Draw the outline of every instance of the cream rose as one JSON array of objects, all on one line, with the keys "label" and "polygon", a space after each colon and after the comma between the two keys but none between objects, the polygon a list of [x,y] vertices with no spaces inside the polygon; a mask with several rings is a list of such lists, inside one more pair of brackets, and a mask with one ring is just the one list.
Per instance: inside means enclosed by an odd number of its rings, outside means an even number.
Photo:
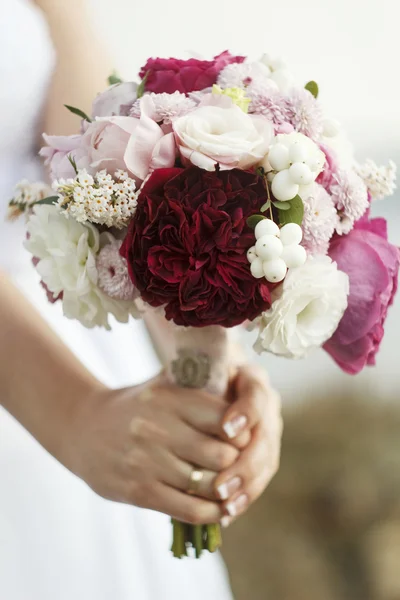
[{"label": "cream rose", "polygon": [[349,291],[349,280],[347,275],[337,269],[337,265],[327,256],[310,257],[303,266],[290,270],[282,285],[277,290],[277,295],[269,311],[265,312],[261,317],[259,325],[259,335],[254,347],[257,352],[267,351],[272,353],[290,358],[304,358],[311,349],[322,346],[333,334],[337,328],[347,306],[347,299]]},{"label": "cream rose", "polygon": [[229,102],[227,106],[202,106],[188,114],[175,120],[172,125],[181,156],[189,161],[194,165],[209,171],[214,171],[216,164],[219,164],[220,168],[226,170],[235,168],[246,169],[260,162],[267,152],[273,136],[273,127],[265,118],[245,113],[237,106]]}]

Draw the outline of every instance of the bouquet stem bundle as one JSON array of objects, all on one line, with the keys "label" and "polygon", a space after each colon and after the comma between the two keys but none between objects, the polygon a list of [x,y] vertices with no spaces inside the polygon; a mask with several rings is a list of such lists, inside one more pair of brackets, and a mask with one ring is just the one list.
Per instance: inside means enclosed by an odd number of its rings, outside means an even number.
[{"label": "bouquet stem bundle", "polygon": [[[201,328],[175,328],[175,339],[176,355],[168,367],[168,374],[170,379],[179,386],[187,388],[203,389],[212,394],[225,395],[227,391],[231,372],[231,364],[228,343],[228,334],[226,329],[216,326]],[[189,547],[194,548],[196,558],[200,557],[204,549],[214,553],[222,544],[221,529],[219,524],[193,525],[186,524],[173,519],[173,541],[171,550],[176,558],[187,556]]]}]

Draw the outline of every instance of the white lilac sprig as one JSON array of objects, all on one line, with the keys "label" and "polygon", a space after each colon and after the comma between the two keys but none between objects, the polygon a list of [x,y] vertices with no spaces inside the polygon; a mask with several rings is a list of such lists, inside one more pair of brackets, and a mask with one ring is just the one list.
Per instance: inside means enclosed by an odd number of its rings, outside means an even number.
[{"label": "white lilac sprig", "polygon": [[125,171],[119,170],[115,172],[114,178],[104,170],[97,172],[93,177],[84,169],[80,169],[74,179],[62,180],[56,180],[53,184],[53,188],[59,196],[58,203],[60,207],[64,209],[64,214],[73,218],[80,223],[90,222],[94,224],[121,229],[127,226],[136,209],[138,193],[135,182]]},{"label": "white lilac sprig", "polygon": [[255,232],[256,244],[248,250],[247,257],[250,263],[250,267],[252,275],[257,278],[265,277],[268,282],[273,283],[279,283],[285,278],[288,268],[294,268],[300,266],[305,263],[307,257],[305,249],[300,244],[302,237],[302,230],[300,226],[294,223],[289,223],[285,225],[280,229],[276,223],[270,219],[263,219],[255,226]]},{"label": "white lilac sprig", "polygon": [[7,214],[6,216],[7,220],[14,220],[29,209],[34,205],[52,195],[52,190],[45,182],[39,182],[31,183],[26,180],[23,180],[16,185],[14,196],[9,203]]},{"label": "white lilac sprig", "polygon": [[369,159],[362,166],[357,167],[357,172],[366,185],[372,200],[381,200],[389,196],[393,195],[397,187],[396,184],[397,169],[396,164],[391,160],[387,166],[378,166],[373,160]]}]

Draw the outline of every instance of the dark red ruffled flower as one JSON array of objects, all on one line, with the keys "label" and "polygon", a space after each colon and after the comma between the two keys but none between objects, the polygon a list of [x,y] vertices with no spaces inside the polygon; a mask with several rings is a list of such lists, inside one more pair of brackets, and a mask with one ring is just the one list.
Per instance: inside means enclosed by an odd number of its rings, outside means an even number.
[{"label": "dark red ruffled flower", "polygon": [[242,63],[246,57],[230,55],[229,51],[225,51],[210,61],[194,59],[184,60],[172,58],[150,58],[142,68],[139,75],[142,79],[148,73],[145,88],[146,92],[163,93],[173,93],[176,91],[183,93],[188,93],[194,91],[202,90],[211,86],[215,83],[220,72],[226,65],[233,63]]},{"label": "dark red ruffled flower", "polygon": [[254,232],[245,224],[248,217],[259,212],[259,208],[267,199],[262,179],[253,173],[237,170],[209,172],[194,167],[189,169],[160,169],[154,172],[144,187],[138,199],[138,206],[121,249],[121,253],[126,259],[133,284],[139,291],[143,300],[154,307],[165,305],[166,317],[179,325],[199,327],[213,325],[229,327],[251,320],[271,306],[270,291],[265,280],[257,280],[252,276],[246,255],[248,248],[254,244]]}]

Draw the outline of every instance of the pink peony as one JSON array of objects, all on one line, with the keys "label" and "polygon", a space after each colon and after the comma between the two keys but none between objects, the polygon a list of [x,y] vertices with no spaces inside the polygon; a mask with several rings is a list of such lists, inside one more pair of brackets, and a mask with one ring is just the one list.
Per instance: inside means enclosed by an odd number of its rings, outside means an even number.
[{"label": "pink peony", "polygon": [[[67,159],[70,154],[78,163],[81,155],[79,148],[82,136],[81,135],[61,136],[51,136],[43,133],[43,137],[47,145],[40,150],[39,154],[44,158],[45,165],[49,165],[50,171],[51,179],[58,179],[62,178],[66,179],[75,177],[75,172],[70,161]],[[81,169],[87,165],[78,165]]]},{"label": "pink peony", "polygon": [[150,58],[142,68],[139,75],[142,79],[149,72],[145,87],[147,92],[163,93],[161,92],[173,93],[177,91],[184,93],[200,90],[212,86],[217,80],[218,75],[225,66],[232,63],[242,63],[246,57],[238,56],[232,56],[227,50],[210,61],[194,59],[184,60],[172,58],[167,59],[159,58]]},{"label": "pink peony", "polygon": [[[112,175],[119,169],[126,170],[126,166],[124,158],[125,152],[132,134],[137,126],[137,121],[130,117],[111,117],[107,118],[100,118],[90,123],[82,137],[80,146],[80,150],[85,152],[87,163],[85,166],[92,174],[100,170],[105,169]],[[78,163],[78,168],[82,168]]]},{"label": "pink peony", "polygon": [[92,118],[115,116],[128,116],[131,108],[137,97],[137,84],[130,82],[125,82],[116,84],[108,88],[100,94],[98,94],[93,103],[92,112]]},{"label": "pink peony", "polygon": [[388,307],[392,304],[397,287],[400,258],[399,249],[387,242],[387,227],[385,219],[372,219],[365,217],[356,224],[354,229],[347,236],[335,236],[330,247],[329,254],[341,270],[349,275],[350,283],[350,291],[348,307],[333,337],[325,344],[324,348],[344,371],[350,374],[357,374],[367,365],[374,365],[377,352],[384,334],[384,325],[387,315]]},{"label": "pink peony", "polygon": [[325,155],[325,159],[326,159],[323,171],[317,176],[316,182],[326,189],[329,192],[331,186],[337,183],[333,176],[339,171],[336,155],[335,157],[334,151],[327,146],[320,143],[320,148]]}]

